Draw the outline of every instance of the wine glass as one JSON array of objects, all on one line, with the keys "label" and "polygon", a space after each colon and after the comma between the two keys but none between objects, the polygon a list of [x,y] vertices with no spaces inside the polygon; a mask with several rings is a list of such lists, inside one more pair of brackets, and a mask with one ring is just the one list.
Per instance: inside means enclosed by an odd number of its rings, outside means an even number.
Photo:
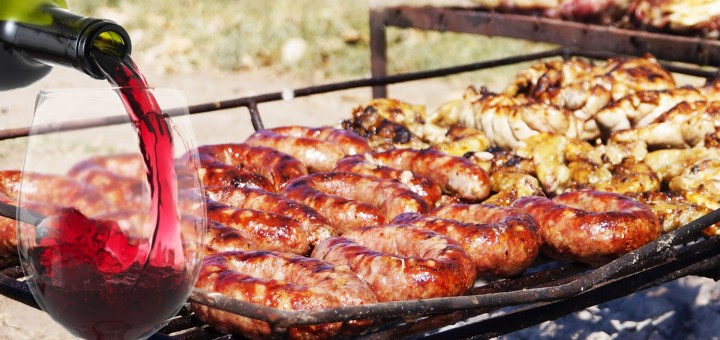
[{"label": "wine glass", "polygon": [[[18,204],[39,217],[36,225],[18,222],[18,245],[21,262],[31,291],[41,308],[75,336],[88,339],[130,339],[147,338],[163,326],[185,303],[197,278],[202,258],[205,230],[204,201],[197,172],[198,164],[194,136],[183,91],[168,89],[140,89],[144,94],[153,97],[164,112],[142,118],[137,124],[152,120],[158,125],[147,125],[144,134],[131,121],[120,95],[122,88],[70,89],[42,91],[38,95],[22,173]],[[164,150],[159,146],[163,142],[172,147]]]}]

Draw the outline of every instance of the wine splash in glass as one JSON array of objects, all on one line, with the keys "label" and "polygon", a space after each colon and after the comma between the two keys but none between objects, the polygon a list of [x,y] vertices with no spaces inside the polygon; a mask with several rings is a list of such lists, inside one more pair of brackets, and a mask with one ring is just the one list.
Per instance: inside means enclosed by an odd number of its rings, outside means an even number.
[{"label": "wine splash in glass", "polygon": [[[97,64],[116,87],[111,89],[42,91],[38,97],[24,165],[19,205],[57,194],[63,188],[44,188],[34,195],[25,194],[34,187],[32,174],[49,173],[53,176],[63,176],[79,183],[81,187],[51,210],[37,227],[19,224],[18,234],[21,259],[32,292],[41,307],[74,335],[89,339],[136,339],[150,336],[181,308],[194,286],[201,260],[205,230],[202,196],[185,194],[201,190],[192,151],[195,143],[184,97],[180,91],[149,88],[131,60],[99,52],[94,54]],[[77,130],[65,128],[78,120],[116,117],[120,114],[127,116],[126,124]],[[91,194],[100,196],[89,204],[87,198]],[[173,109],[172,117],[164,111],[163,107]],[[192,156],[178,158],[182,154]]]}]

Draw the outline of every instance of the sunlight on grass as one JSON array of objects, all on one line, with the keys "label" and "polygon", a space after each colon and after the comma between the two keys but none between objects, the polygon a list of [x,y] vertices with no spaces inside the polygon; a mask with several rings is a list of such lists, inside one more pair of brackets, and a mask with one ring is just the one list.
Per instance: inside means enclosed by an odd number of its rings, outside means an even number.
[{"label": "sunlight on grass", "polygon": [[[368,0],[284,0],[268,1],[246,0],[179,0],[175,1],[111,0],[75,0],[70,3],[73,10],[83,14],[111,18],[127,28],[134,43],[133,56],[141,64],[151,64],[158,72],[187,72],[212,68],[227,71],[268,67],[295,77],[312,79],[362,77],[369,75],[370,63],[368,17],[369,13]],[[463,34],[428,32],[406,29],[389,28],[387,32],[389,72],[394,73],[415,71],[491,59],[546,49],[547,45],[515,40]],[[283,59],[283,48],[288,49],[296,57]]]}]

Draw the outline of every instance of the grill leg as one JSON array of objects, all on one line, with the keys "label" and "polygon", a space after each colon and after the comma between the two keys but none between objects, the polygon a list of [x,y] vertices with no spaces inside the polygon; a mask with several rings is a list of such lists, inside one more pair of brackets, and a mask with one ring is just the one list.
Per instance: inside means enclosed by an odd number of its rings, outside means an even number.
[{"label": "grill leg", "polygon": [[[387,51],[386,28],[384,17],[383,10],[379,9],[371,9],[369,19],[370,37],[371,63],[371,73],[373,78],[379,78],[387,76]],[[376,85],[372,87],[372,94],[373,98],[382,98],[387,97],[387,85]]]}]

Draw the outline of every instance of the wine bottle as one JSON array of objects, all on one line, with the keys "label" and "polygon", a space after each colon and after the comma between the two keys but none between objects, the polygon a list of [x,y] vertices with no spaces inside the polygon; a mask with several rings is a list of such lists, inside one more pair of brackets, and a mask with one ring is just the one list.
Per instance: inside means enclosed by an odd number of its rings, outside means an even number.
[{"label": "wine bottle", "polygon": [[54,65],[61,65],[75,68],[96,79],[105,79],[104,75],[90,57],[91,51],[95,49],[118,58],[123,58],[131,53],[131,42],[128,34],[124,28],[109,20],[82,16],[69,11],[66,0],[1,0],[0,5],[0,91],[23,87],[35,82],[48,74]]}]

